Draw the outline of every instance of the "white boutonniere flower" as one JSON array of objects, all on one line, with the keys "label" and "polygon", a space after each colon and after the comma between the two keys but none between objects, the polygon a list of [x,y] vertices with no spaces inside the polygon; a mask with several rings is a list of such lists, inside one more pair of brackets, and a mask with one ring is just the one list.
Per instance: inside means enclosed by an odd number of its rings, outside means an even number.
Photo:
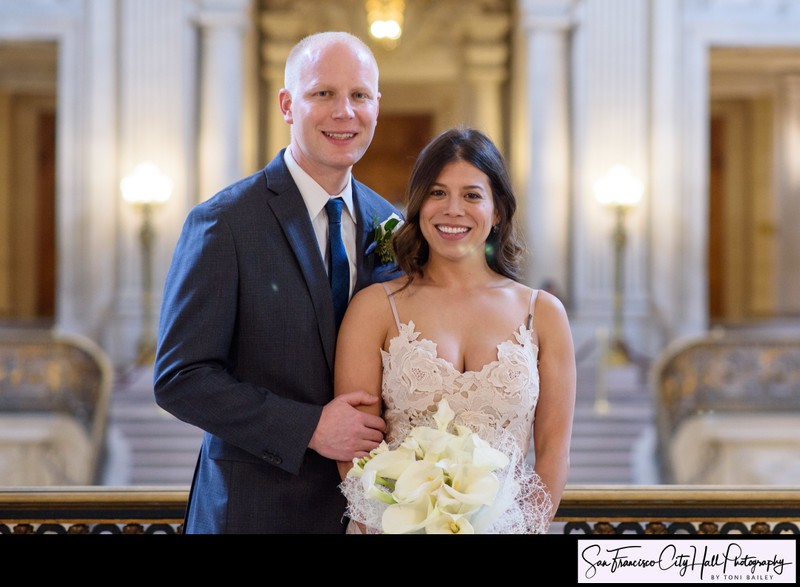
[{"label": "white boutonniere flower", "polygon": [[366,255],[376,251],[381,261],[387,263],[394,260],[393,251],[391,247],[391,237],[394,230],[402,226],[403,220],[393,212],[389,217],[382,222],[378,222],[376,217],[373,222],[374,230],[373,241],[366,250]]}]

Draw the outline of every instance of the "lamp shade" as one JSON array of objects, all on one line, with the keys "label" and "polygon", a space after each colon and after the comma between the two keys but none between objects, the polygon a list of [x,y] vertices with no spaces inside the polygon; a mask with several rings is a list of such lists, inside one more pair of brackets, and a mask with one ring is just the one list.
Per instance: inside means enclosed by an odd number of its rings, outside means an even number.
[{"label": "lamp shade", "polygon": [[172,180],[166,175],[161,172],[155,164],[148,162],[137,165],[133,172],[122,179],[120,185],[123,199],[134,204],[145,204],[164,203],[170,198],[172,187]]},{"label": "lamp shade", "polygon": [[609,169],[607,173],[594,183],[594,194],[597,201],[604,206],[616,206],[631,207],[637,205],[643,197],[644,185],[642,181],[631,173],[629,169],[622,165],[615,165]]}]

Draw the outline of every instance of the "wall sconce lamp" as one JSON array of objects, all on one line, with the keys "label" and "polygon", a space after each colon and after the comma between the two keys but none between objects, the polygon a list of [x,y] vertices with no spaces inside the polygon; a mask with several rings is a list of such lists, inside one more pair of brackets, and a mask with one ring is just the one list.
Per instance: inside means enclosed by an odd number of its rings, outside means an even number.
[{"label": "wall sconce lamp", "polygon": [[623,294],[624,290],[623,265],[627,236],[625,224],[625,213],[640,203],[644,192],[644,183],[632,174],[629,169],[621,165],[617,165],[610,168],[607,173],[593,184],[595,197],[600,204],[613,210],[615,214],[615,226],[612,236],[614,251],[614,273],[613,326],[608,352],[608,360],[610,364],[620,365],[630,362],[630,353],[623,334]]},{"label": "wall sconce lamp", "polygon": [[404,0],[366,0],[365,5],[370,35],[389,49],[395,48],[402,34],[405,5]]},{"label": "wall sconce lamp", "polygon": [[128,175],[121,180],[120,185],[123,199],[140,210],[142,215],[142,222],[139,234],[142,262],[142,329],[138,347],[137,363],[141,365],[149,363],[154,359],[156,343],[153,325],[152,288],[152,258],[155,233],[152,223],[153,208],[164,203],[170,198],[172,190],[172,180],[164,174],[152,163],[141,163]]}]

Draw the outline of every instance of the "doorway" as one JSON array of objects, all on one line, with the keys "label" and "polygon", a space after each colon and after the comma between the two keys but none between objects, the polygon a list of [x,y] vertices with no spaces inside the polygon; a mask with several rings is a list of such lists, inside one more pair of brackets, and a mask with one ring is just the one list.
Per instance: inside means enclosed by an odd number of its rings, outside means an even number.
[{"label": "doorway", "polygon": [[57,250],[56,245],[56,81],[57,46],[52,42],[0,41],[0,121],[0,224],[0,320],[18,325],[52,325],[55,319]]},{"label": "doorway", "polygon": [[710,50],[709,190],[708,239],[707,256],[709,325],[740,327],[797,318],[792,308],[800,304],[800,293],[788,293],[783,285],[786,276],[800,272],[797,257],[780,256],[791,231],[786,229],[800,221],[785,203],[791,190],[790,169],[780,163],[791,158],[786,134],[799,131],[792,127],[790,94],[792,85],[786,81],[800,74],[800,48],[771,48],[723,47]]},{"label": "doorway", "polygon": [[745,99],[733,98],[712,100],[710,127],[709,218],[708,272],[709,276],[709,319],[711,324],[730,325],[773,317],[777,312],[774,288],[775,248],[774,196],[770,180],[770,168],[773,157],[771,128],[773,117],[770,101],[760,98]]},{"label": "doorway", "polygon": [[401,209],[405,207],[405,190],[410,173],[417,156],[432,137],[433,116],[429,114],[381,113],[372,143],[363,157],[353,168],[354,177],[372,188]]}]

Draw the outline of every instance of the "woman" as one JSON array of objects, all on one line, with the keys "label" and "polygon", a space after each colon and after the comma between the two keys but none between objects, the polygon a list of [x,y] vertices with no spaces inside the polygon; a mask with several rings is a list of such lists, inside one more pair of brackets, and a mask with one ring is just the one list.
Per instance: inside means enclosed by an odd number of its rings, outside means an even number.
[{"label": "woman", "polygon": [[[396,229],[391,241],[396,260],[405,276],[366,288],[353,298],[345,315],[338,338],[334,380],[336,394],[362,389],[382,397],[383,415],[387,423],[386,442],[391,448],[399,444],[412,426],[429,423],[439,401],[444,398],[455,412],[455,423],[465,425],[495,446],[505,437],[512,436],[519,448],[517,460],[522,460],[533,443],[535,468],[528,475],[537,516],[545,521],[525,529],[530,532],[546,532],[560,501],[568,475],[570,442],[576,390],[576,369],[571,331],[564,306],[553,294],[529,288],[517,279],[524,250],[514,224],[516,203],[504,159],[490,139],[479,131],[451,129],[436,137],[420,154],[410,176],[405,224]],[[339,463],[343,479],[353,463]],[[379,413],[379,406],[364,408]]]}]

